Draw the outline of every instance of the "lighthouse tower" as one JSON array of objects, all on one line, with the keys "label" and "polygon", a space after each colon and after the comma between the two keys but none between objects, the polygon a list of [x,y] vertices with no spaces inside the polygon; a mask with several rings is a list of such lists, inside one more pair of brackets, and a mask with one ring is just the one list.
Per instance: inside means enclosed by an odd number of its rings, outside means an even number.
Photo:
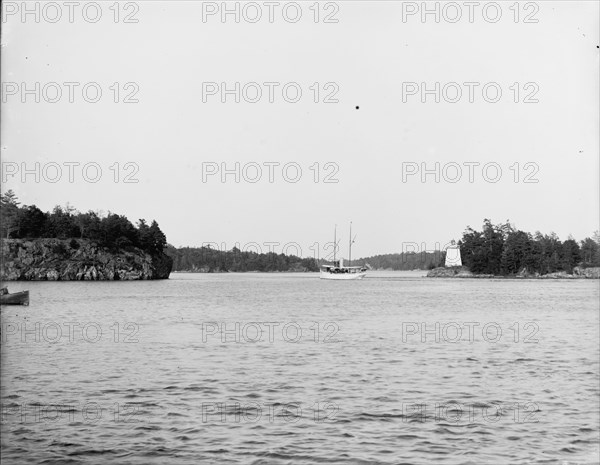
[{"label": "lighthouse tower", "polygon": [[452,240],[451,245],[446,248],[446,254],[445,267],[457,267],[462,266],[462,262],[461,258],[460,249],[454,240]]}]

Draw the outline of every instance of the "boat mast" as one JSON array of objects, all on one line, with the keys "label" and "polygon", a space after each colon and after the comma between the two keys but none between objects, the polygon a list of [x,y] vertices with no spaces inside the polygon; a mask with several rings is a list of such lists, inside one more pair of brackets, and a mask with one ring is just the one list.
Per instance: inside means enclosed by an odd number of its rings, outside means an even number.
[{"label": "boat mast", "polygon": [[333,246],[334,244],[333,259],[333,265],[336,266],[335,261],[336,263],[336,250],[337,246],[336,233],[337,225],[335,225],[334,228],[334,241]]},{"label": "boat mast", "polygon": [[352,222],[350,222],[350,226],[349,243],[349,261],[348,266],[351,266],[351,249],[353,241],[352,238]]}]

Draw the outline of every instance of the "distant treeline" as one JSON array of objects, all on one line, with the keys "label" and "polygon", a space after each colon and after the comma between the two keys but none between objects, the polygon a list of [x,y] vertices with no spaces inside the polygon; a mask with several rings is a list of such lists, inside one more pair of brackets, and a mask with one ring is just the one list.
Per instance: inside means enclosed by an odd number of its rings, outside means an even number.
[{"label": "distant treeline", "polygon": [[[227,252],[215,248],[205,247],[194,248],[190,247],[177,248],[169,246],[166,251],[167,255],[173,258],[173,271],[233,272],[256,271],[277,271],[281,272],[292,271],[318,271],[321,264],[331,263],[331,260],[316,260],[312,258],[303,258],[291,255],[271,253],[258,253],[251,251],[242,251],[235,247]],[[374,269],[410,270],[419,269],[429,269],[439,266],[443,266],[445,259],[445,252],[438,251],[420,254],[414,253],[390,254],[358,259],[353,261],[353,265],[362,265],[367,263]]]},{"label": "distant treeline", "polygon": [[579,243],[570,237],[562,243],[557,234],[544,235],[539,232],[533,234],[516,229],[508,222],[503,224],[493,225],[489,219],[485,219],[482,231],[477,231],[468,226],[459,242],[463,264],[475,273],[502,275],[515,275],[524,269],[531,273],[546,274],[561,271],[572,273],[574,267],[600,267],[600,237],[597,231],[592,238],[586,238]]},{"label": "distant treeline", "polygon": [[271,272],[276,271],[280,272],[299,271],[318,271],[318,266],[314,259],[274,253],[258,253],[251,251],[242,251],[235,247],[231,250],[225,251],[208,247],[192,248],[188,247],[176,248],[170,245],[165,251],[173,260],[173,271],[210,272],[243,272],[250,271]]},{"label": "distant treeline", "polygon": [[424,251],[419,253],[415,252],[407,252],[391,254],[378,255],[360,259],[355,262],[358,264],[368,263],[373,269],[388,270],[419,270],[430,269],[444,265],[446,253],[445,251],[434,251],[426,252]]},{"label": "distant treeline", "polygon": [[56,206],[52,212],[44,212],[34,205],[28,206],[22,206],[13,192],[10,190],[0,196],[0,215],[2,219],[0,230],[1,237],[20,239],[52,238],[65,239],[73,238],[88,239],[96,242],[100,245],[112,249],[125,249],[129,247],[137,247],[151,254],[161,253],[167,244],[166,237],[155,220],[149,225],[141,218],[136,227],[124,216],[111,213],[105,216],[92,211],[82,213],[69,206],[65,207]]}]

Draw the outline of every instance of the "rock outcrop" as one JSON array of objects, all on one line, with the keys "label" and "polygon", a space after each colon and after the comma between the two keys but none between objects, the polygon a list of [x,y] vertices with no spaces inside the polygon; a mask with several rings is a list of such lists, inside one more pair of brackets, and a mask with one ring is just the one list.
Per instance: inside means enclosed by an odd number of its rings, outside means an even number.
[{"label": "rock outcrop", "polygon": [[537,272],[533,272],[533,273],[527,270],[527,268],[524,268],[514,276],[517,278],[539,278],[541,273]]},{"label": "rock outcrop", "polygon": [[462,266],[456,267],[441,267],[435,268],[431,270],[427,273],[427,277],[438,277],[467,278],[482,277],[480,275],[476,275],[469,271],[466,267]]},{"label": "rock outcrop", "polygon": [[600,267],[590,267],[586,268],[578,267],[573,268],[573,275],[577,277],[583,278],[594,279],[600,279]]},{"label": "rock outcrop", "polygon": [[[562,271],[541,275],[537,272],[533,273],[527,271],[525,268],[515,275],[516,278],[543,279],[600,279],[600,267],[587,268],[575,267],[572,274]],[[505,276],[498,276],[487,274],[475,274],[471,272],[465,267],[439,267],[429,271],[427,277],[462,278],[493,278],[497,277],[501,278]]]},{"label": "rock outcrop", "polygon": [[172,259],[164,254],[151,255],[137,248],[131,247],[114,252],[88,240],[78,239],[63,240],[57,239],[36,239],[32,240],[14,239],[2,239],[0,259],[0,277],[1,281],[36,280],[67,281],[78,280],[135,280],[168,279],[172,266]]},{"label": "rock outcrop", "polygon": [[587,268],[579,267],[575,267],[572,274],[562,271],[555,272],[542,275],[538,272],[532,273],[525,269],[521,270],[516,276],[518,278],[527,278],[550,279],[600,279],[600,267],[591,267]]}]

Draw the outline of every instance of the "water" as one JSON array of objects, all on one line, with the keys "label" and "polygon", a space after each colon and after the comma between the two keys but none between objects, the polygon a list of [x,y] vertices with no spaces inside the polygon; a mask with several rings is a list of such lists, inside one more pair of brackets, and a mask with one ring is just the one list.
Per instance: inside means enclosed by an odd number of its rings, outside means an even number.
[{"label": "water", "polygon": [[[32,305],[2,309],[2,463],[116,463],[387,464],[587,464],[599,462],[599,281],[444,280],[423,278],[420,273],[373,273],[362,282],[320,281],[315,274],[173,274],[169,281],[81,283],[10,283],[10,291],[30,288]],[[225,343],[218,330],[226,322]]]}]

